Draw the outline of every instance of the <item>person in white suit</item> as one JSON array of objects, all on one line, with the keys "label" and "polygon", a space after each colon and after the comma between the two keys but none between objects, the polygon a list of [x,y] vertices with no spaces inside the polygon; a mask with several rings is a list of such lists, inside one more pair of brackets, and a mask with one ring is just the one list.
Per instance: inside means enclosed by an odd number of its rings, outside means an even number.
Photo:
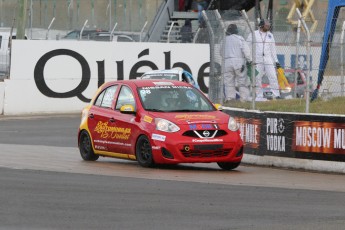
[{"label": "person in white suit", "polygon": [[[269,82],[274,98],[280,98],[280,94],[278,82],[277,78],[276,67],[280,65],[277,56],[276,51],[275,40],[273,34],[269,31],[271,26],[269,21],[265,19],[261,19],[259,25],[259,29],[254,32],[256,44],[256,58],[255,63],[256,61],[256,67],[258,74],[256,77],[256,101],[263,101],[267,100],[263,97],[262,82],[262,78],[265,73],[268,78]],[[249,34],[247,41],[251,47],[252,44],[252,34]]]},{"label": "person in white suit", "polygon": [[238,34],[238,27],[234,24],[230,24],[227,29],[226,34],[224,55],[225,53],[225,64],[224,85],[225,103],[232,100],[236,100],[236,82],[239,89],[240,99],[242,101],[248,101],[250,94],[248,86],[248,78],[246,72],[246,62],[252,62],[252,58],[250,50],[248,45],[244,38]]}]

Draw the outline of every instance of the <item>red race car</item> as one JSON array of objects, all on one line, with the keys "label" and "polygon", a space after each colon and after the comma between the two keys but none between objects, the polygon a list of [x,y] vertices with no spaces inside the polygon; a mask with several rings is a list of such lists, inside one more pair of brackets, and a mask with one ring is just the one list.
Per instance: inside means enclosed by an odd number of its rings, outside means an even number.
[{"label": "red race car", "polygon": [[82,112],[81,122],[78,134],[78,144],[81,156],[85,161],[95,161],[101,156],[137,160],[142,167],[152,167],[156,164],[202,163],[216,162],[222,169],[231,170],[239,166],[243,155],[243,143],[240,136],[239,127],[235,119],[227,114],[218,110],[216,105],[212,104],[206,96],[199,90],[187,83],[173,80],[155,80],[128,80],[107,82],[100,87],[92,101]]}]

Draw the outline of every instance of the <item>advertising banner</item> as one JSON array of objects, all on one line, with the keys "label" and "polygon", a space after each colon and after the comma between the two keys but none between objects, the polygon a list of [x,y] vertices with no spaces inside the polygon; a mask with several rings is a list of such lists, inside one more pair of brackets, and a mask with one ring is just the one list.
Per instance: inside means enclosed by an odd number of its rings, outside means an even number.
[{"label": "advertising banner", "polygon": [[235,117],[240,124],[240,128],[243,140],[245,144],[244,153],[258,155],[266,155],[284,157],[310,159],[338,161],[345,161],[345,116],[333,116],[309,114],[288,114],[268,112],[246,111],[226,109],[223,111]]},{"label": "advertising banner", "polygon": [[182,68],[191,73],[198,82],[201,89],[206,92],[208,88],[210,59],[209,44],[182,44],[160,43],[113,42],[67,40],[63,41],[43,40],[14,40],[13,43],[10,76],[10,80],[6,82],[6,94],[4,106],[4,114],[51,113],[64,113],[80,111],[91,99],[98,87],[107,81],[139,78],[144,72],[156,69]]}]

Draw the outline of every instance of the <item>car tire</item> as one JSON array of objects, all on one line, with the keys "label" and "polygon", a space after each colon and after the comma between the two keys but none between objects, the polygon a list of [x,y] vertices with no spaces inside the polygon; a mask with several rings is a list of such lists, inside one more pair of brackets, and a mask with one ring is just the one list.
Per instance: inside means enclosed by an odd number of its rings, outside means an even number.
[{"label": "car tire", "polygon": [[83,160],[88,161],[96,161],[99,157],[98,155],[94,154],[94,152],[92,146],[91,139],[87,131],[83,130],[80,134],[79,139],[79,148],[80,154]]},{"label": "car tire", "polygon": [[139,137],[136,144],[136,153],[135,151],[136,158],[140,166],[141,165],[143,167],[153,167],[154,165],[153,157],[152,152],[152,148],[149,139],[144,135],[143,135]]},{"label": "car tire", "polygon": [[218,165],[221,169],[226,170],[232,170],[236,168],[240,165],[241,162],[217,162]]}]

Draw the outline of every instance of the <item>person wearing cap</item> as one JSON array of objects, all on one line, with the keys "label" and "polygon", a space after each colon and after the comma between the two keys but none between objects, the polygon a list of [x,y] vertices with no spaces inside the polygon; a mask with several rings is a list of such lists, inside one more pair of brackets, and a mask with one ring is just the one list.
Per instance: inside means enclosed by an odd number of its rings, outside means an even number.
[{"label": "person wearing cap", "polygon": [[[256,58],[255,63],[256,61],[256,67],[258,74],[256,77],[256,101],[263,101],[268,100],[263,97],[262,80],[263,75],[266,74],[268,78],[269,82],[274,98],[280,98],[280,94],[276,70],[276,66],[280,66],[277,56],[276,52],[275,41],[273,34],[269,31],[271,26],[269,20],[261,19],[259,25],[259,29],[254,32],[256,44]],[[252,44],[252,34],[249,34],[247,41],[251,47]]]},{"label": "person wearing cap", "polygon": [[238,34],[238,27],[234,24],[230,24],[227,28],[225,42],[225,49],[224,54],[225,64],[224,85],[225,103],[236,99],[236,82],[239,89],[240,99],[242,101],[249,101],[249,95],[248,80],[246,72],[246,62],[252,62],[251,52],[248,45],[243,37]]}]

